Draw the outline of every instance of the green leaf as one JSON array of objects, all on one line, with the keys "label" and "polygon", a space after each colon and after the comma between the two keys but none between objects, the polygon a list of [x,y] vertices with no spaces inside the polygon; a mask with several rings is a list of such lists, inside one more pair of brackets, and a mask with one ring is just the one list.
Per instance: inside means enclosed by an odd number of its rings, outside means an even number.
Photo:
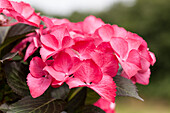
[{"label": "green leaf", "polygon": [[29,94],[29,90],[27,85],[26,82],[26,77],[28,73],[27,74],[28,69],[27,66],[26,66],[19,62],[12,62],[5,64],[4,70],[6,75],[8,85],[12,88],[13,91],[19,95],[24,96]]},{"label": "green leaf", "polygon": [[98,107],[97,107],[93,105],[87,105],[82,108],[80,109],[82,110],[79,110],[75,113],[105,113],[103,110]]},{"label": "green leaf", "polygon": [[62,100],[66,99],[66,98],[68,95],[70,90],[67,84],[65,82],[63,85],[57,88],[52,88],[49,90],[51,94],[51,97],[57,99],[62,99]]},{"label": "green leaf", "polygon": [[89,88],[87,90],[87,95],[85,104],[92,104],[96,102],[100,97],[95,91]]},{"label": "green leaf", "polygon": [[6,36],[10,28],[10,26],[6,27],[0,27],[0,46],[2,44],[5,39]]},{"label": "green leaf", "polygon": [[[3,53],[1,53],[2,55],[0,57],[4,56],[6,54],[11,51],[11,50],[18,42],[19,41],[24,38],[26,34],[33,32],[35,29],[35,27],[23,24],[17,24],[13,26],[8,29],[6,28],[8,30],[4,31],[5,33],[0,34],[2,35],[1,40],[2,40],[4,41],[0,41],[4,43],[0,44],[0,51]],[[2,32],[4,28],[0,27],[0,32],[2,29]]]},{"label": "green leaf", "polygon": [[113,78],[116,84],[117,88],[117,96],[126,96],[133,97],[142,101],[145,101],[139,96],[137,91],[138,91],[136,86],[132,83],[132,81],[128,79],[118,75],[114,77]]},{"label": "green leaf", "polygon": [[64,109],[65,103],[64,101],[55,99],[51,99],[44,96],[42,96],[37,98],[33,98],[30,96],[26,96],[28,97],[25,97],[19,101],[9,106],[9,111],[8,109],[7,113],[62,113],[60,112]]},{"label": "green leaf", "polygon": [[1,59],[0,62],[2,62],[2,63],[6,60],[10,59],[14,57],[19,53],[17,52],[13,53],[9,53],[2,57],[2,61]]},{"label": "green leaf", "polygon": [[87,92],[87,88],[85,87],[81,89],[72,99],[68,102],[66,107],[65,110],[66,111],[68,112],[66,113],[74,113],[74,111],[83,106],[85,103],[86,96]]},{"label": "green leaf", "polygon": [[13,37],[21,35],[26,34],[35,30],[36,27],[25,24],[24,24],[18,23],[20,24],[17,24],[13,26],[10,28],[6,37],[9,38],[9,37]]}]

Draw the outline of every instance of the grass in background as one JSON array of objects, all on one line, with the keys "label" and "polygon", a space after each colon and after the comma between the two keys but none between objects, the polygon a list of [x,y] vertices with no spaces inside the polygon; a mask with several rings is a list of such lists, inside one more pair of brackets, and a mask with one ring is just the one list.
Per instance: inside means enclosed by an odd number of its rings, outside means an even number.
[{"label": "grass in background", "polygon": [[144,102],[140,101],[139,100],[127,97],[118,97],[116,100],[116,113],[170,113],[170,102],[161,100],[153,100],[143,98],[146,100]]}]

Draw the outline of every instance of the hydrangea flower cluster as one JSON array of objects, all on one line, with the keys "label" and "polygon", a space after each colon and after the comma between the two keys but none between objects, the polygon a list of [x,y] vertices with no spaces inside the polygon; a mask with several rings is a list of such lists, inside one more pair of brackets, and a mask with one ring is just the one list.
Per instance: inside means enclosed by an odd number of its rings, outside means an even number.
[{"label": "hydrangea flower cluster", "polygon": [[[0,13],[4,13],[7,17],[11,17],[17,21],[13,23],[3,23],[3,25],[12,25],[18,23],[22,23],[30,25],[37,27],[36,32],[28,34],[26,38],[19,43],[11,52],[21,51],[25,46],[28,41],[30,43],[26,51],[24,60],[25,60],[40,48],[39,54],[40,52],[41,57],[34,57],[31,61],[29,67],[30,72],[27,77],[27,83],[29,87],[31,94],[33,98],[39,97],[41,95],[46,91],[49,86],[51,86],[55,88],[59,87],[64,83],[68,84],[69,88],[82,87],[86,87],[90,88],[99,94],[101,98],[95,105],[102,108],[108,113],[113,113],[114,107],[114,103],[116,95],[116,85],[113,78],[118,73],[119,63],[123,69],[121,76],[132,80],[134,84],[139,83],[145,85],[149,84],[150,70],[149,66],[154,64],[156,60],[154,54],[149,51],[147,44],[141,37],[134,33],[127,31],[123,28],[116,25],[105,24],[102,20],[93,16],[89,16],[85,18],[82,22],[73,23],[66,19],[49,18],[45,16],[41,17],[34,10],[30,5],[23,2],[17,2],[5,0],[1,0],[0,5]],[[44,25],[39,24],[43,20]],[[106,102],[105,106],[102,105]]]}]

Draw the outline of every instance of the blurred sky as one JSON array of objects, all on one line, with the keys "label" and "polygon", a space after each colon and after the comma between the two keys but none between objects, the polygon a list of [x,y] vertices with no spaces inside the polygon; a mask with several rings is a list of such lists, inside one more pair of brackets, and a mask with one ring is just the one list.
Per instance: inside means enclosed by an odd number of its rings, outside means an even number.
[{"label": "blurred sky", "polygon": [[70,15],[74,12],[76,11],[81,12],[98,12],[109,9],[109,7],[113,5],[114,3],[121,2],[125,3],[127,5],[133,5],[135,0],[12,0],[15,1],[23,1],[29,3],[33,7],[44,12],[45,13],[52,15],[68,16]]}]

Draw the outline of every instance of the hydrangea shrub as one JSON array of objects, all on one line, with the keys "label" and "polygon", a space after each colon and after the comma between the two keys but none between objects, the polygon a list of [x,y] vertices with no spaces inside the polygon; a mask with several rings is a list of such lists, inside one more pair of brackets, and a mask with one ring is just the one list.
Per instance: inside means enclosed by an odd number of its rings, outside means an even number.
[{"label": "hydrangea shrub", "polygon": [[[17,2],[6,0],[0,0],[0,31],[2,32],[0,35],[1,67],[1,71],[4,71],[9,85],[18,95],[22,96],[22,99],[17,102],[10,105],[4,104],[0,106],[1,110],[11,113],[18,112],[16,113],[49,112],[47,113],[53,112],[58,113],[62,112],[75,113],[104,113],[102,112],[111,113],[115,113],[115,96],[128,96],[143,100],[138,94],[135,84],[137,83],[145,85],[149,85],[150,71],[150,65],[154,65],[156,60],[154,53],[150,52],[146,41],[138,35],[116,25],[105,24],[101,19],[91,15],[87,17],[83,21],[75,23],[65,19],[50,18],[45,16],[40,16],[29,4],[22,2]],[[90,93],[94,101],[89,105],[86,104],[89,98],[88,93]],[[17,56],[21,59],[16,59]],[[92,96],[97,94],[99,96]]]}]

